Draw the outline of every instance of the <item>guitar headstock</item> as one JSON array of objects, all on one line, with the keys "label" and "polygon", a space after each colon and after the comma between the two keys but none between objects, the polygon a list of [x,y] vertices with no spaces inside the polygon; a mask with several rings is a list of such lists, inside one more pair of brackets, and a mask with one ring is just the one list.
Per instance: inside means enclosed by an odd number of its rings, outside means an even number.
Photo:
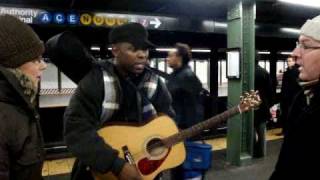
[{"label": "guitar headstock", "polygon": [[261,100],[258,91],[251,90],[248,94],[248,92],[245,92],[243,96],[240,96],[240,98],[239,109],[241,113],[244,112],[249,111],[249,110],[257,108],[261,103]]}]

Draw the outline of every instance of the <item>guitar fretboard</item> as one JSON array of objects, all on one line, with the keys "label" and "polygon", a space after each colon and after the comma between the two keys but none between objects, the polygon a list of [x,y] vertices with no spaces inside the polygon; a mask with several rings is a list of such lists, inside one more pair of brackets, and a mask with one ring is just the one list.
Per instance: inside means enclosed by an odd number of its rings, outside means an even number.
[{"label": "guitar fretboard", "polygon": [[203,130],[211,128],[216,126],[227,120],[229,118],[239,113],[239,109],[238,106],[236,106],[222,113],[210,118],[211,119],[206,120],[203,122],[197,124],[187,129],[180,131],[180,132],[166,138],[163,141],[166,147],[170,147],[186,139],[194,136],[200,134]]}]

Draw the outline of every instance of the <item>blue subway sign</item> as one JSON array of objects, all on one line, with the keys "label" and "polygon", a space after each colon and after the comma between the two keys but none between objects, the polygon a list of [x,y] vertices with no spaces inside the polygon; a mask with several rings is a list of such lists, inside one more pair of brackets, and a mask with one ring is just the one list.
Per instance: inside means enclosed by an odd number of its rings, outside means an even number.
[{"label": "blue subway sign", "polygon": [[[129,14],[109,13],[99,12],[77,11],[61,11],[49,10],[37,8],[22,8],[14,7],[0,6],[0,14],[9,14],[17,17],[26,23],[31,24],[48,24],[53,25],[76,26],[81,26],[104,27],[113,27],[121,25],[130,22],[137,22],[141,24],[148,29],[163,30],[170,30],[200,32],[214,32],[214,21],[210,20],[203,21],[198,19],[180,18],[169,17],[159,16],[152,16]],[[194,26],[192,22],[197,22],[198,26]]]},{"label": "blue subway sign", "polygon": [[63,14],[65,13],[58,12],[56,13],[54,13],[53,16],[53,22],[56,24],[64,24],[66,19],[65,15]]}]

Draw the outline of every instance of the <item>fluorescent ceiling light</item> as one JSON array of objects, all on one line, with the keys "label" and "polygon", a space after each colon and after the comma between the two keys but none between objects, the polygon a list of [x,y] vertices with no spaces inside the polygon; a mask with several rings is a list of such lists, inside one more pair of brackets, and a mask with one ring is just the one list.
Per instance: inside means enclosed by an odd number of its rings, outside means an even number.
[{"label": "fluorescent ceiling light", "polygon": [[[228,24],[227,23],[219,22],[214,22],[214,26],[216,27],[223,28],[227,28],[228,26]],[[260,28],[258,27],[260,26],[255,24],[255,28]]]},{"label": "fluorescent ceiling light", "polygon": [[176,51],[176,49],[174,48],[156,48],[156,51],[166,52],[171,51]]},{"label": "fluorescent ceiling light", "polygon": [[268,51],[258,51],[258,54],[270,54],[270,52]]},{"label": "fluorescent ceiling light", "polygon": [[227,28],[228,24],[227,26],[227,23],[215,22],[214,25],[216,27]]},{"label": "fluorescent ceiling light", "polygon": [[314,7],[320,8],[320,1],[318,0],[278,0],[281,2],[289,3],[294,4],[301,5],[305,6]]},{"label": "fluorescent ceiling light", "polygon": [[285,55],[291,55],[292,53],[293,52],[285,51],[281,51],[280,54]]},{"label": "fluorescent ceiling light", "polygon": [[210,20],[205,20],[202,22],[203,26],[207,26],[210,27],[214,26],[215,22]]},{"label": "fluorescent ceiling light", "polygon": [[96,46],[91,46],[91,48],[90,49],[94,51],[100,51],[100,47]]},{"label": "fluorescent ceiling light", "polygon": [[209,49],[192,49],[191,52],[205,53],[209,53],[212,51]]},{"label": "fluorescent ceiling light", "polygon": [[[212,51],[210,49],[206,49],[194,48],[196,49],[191,49],[191,52],[204,53],[209,53]],[[156,52],[157,51],[163,52],[176,51],[176,48],[156,48]]]},{"label": "fluorescent ceiling light", "polygon": [[300,29],[292,28],[280,28],[281,31],[294,34],[300,34]]}]

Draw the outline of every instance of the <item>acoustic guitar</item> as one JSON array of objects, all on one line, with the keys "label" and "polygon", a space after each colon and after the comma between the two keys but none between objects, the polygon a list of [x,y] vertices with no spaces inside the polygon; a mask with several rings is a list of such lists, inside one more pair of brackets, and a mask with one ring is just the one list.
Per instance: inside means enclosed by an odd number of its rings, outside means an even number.
[{"label": "acoustic guitar", "polygon": [[[183,163],[186,157],[186,153],[183,141],[196,135],[200,134],[203,130],[215,127],[229,118],[239,113],[243,113],[259,106],[261,102],[258,92],[250,91],[250,93],[245,93],[244,96],[240,97],[240,103],[236,106],[207,120],[179,132],[178,128],[173,120],[167,116],[160,116],[154,119],[145,125],[139,127],[135,126],[119,125],[115,125],[107,126],[99,130],[98,133],[110,146],[119,151],[119,157],[126,159],[130,164],[134,164],[137,168],[144,180],[152,180],[162,171],[175,167]],[[118,178],[111,173],[103,174],[92,172],[94,176],[95,180],[115,180]]]}]

